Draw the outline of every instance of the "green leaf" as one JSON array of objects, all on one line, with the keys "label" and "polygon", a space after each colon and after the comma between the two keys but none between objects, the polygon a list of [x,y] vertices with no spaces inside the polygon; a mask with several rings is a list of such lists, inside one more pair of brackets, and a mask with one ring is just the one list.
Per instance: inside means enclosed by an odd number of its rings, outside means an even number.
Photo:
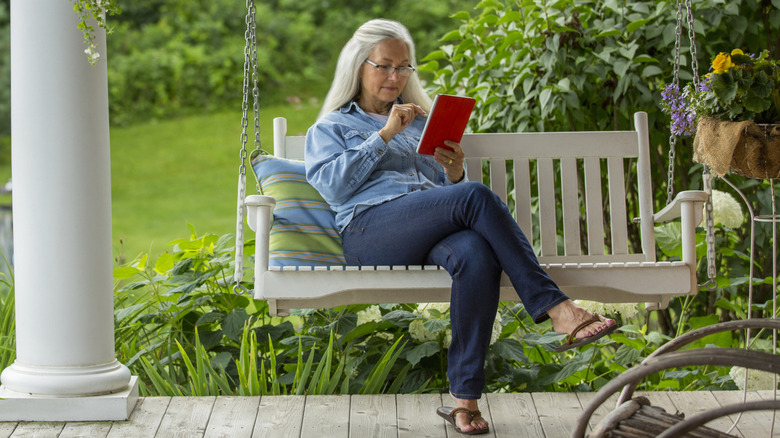
[{"label": "green leaf", "polygon": [[244,328],[245,324],[249,318],[249,316],[243,308],[239,308],[234,310],[227,315],[223,321],[222,326],[225,336],[235,341],[240,341]]},{"label": "green leaf", "polygon": [[642,77],[647,78],[659,75],[663,73],[663,71],[660,67],[653,65],[651,65],[642,70]]},{"label": "green leaf", "polygon": [[657,388],[660,390],[661,389],[673,389],[678,390],[680,387],[680,382],[677,380],[672,380],[666,379],[661,381],[657,384]]},{"label": "green leaf", "polygon": [[405,356],[406,360],[414,366],[415,366],[424,358],[432,356],[436,354],[441,351],[439,344],[435,341],[429,341],[422,344],[416,346],[408,351]]},{"label": "green leaf", "polygon": [[631,347],[627,345],[621,345],[615,354],[614,359],[616,362],[626,367],[629,367],[638,362],[642,358],[641,351]]},{"label": "green leaf", "polygon": [[270,338],[272,342],[292,336],[297,342],[302,340],[294,337],[295,331],[291,321],[286,321],[280,324],[267,324],[252,330],[256,336],[256,339],[263,339],[264,341]]},{"label": "green leaf", "polygon": [[611,30],[603,31],[596,35],[596,38],[603,38],[611,36],[617,36],[621,35],[621,31],[617,29],[613,29]]},{"label": "green leaf", "polygon": [[135,315],[139,312],[147,307],[148,303],[140,303],[131,306],[116,310],[115,313],[115,318],[117,322],[120,322],[131,316]]},{"label": "green leaf", "polygon": [[456,13],[449,17],[455,20],[462,20],[466,21],[470,19],[470,14],[466,11],[460,11]]},{"label": "green leaf", "polygon": [[721,298],[714,304],[718,307],[735,312],[736,313],[741,313],[745,311],[739,306],[729,301],[724,298]]},{"label": "green leaf", "polygon": [[643,19],[637,20],[632,22],[627,25],[627,30],[630,34],[642,27],[649,22],[653,20],[653,18],[646,18],[648,19]]},{"label": "green leaf", "polygon": [[710,76],[711,80],[711,86],[712,90],[717,97],[727,105],[733,101],[738,91],[738,86],[731,73],[726,73],[722,74],[713,74]]},{"label": "green leaf", "polygon": [[692,329],[697,329],[705,327],[710,326],[719,322],[719,316],[712,314],[708,315],[702,316],[693,316],[689,319],[689,323]]},{"label": "green leaf", "polygon": [[461,34],[459,30],[453,30],[444,35],[439,41],[441,42],[445,42],[460,39],[462,38]]},{"label": "green leaf", "polygon": [[426,329],[432,333],[436,333],[440,331],[445,329],[447,325],[447,322],[441,319],[434,318],[432,319],[426,320],[423,324]]},{"label": "green leaf", "polygon": [[383,315],[383,320],[395,323],[410,321],[418,318],[418,316],[411,312],[404,310],[394,310]]},{"label": "green leaf", "polygon": [[502,24],[522,21],[523,17],[520,11],[513,10],[509,10],[500,18],[496,24],[500,25]]},{"label": "green leaf", "polygon": [[[563,366],[551,379],[554,382],[560,382],[566,379],[581,370],[588,366],[588,362],[585,360],[568,360]],[[596,350],[591,349],[586,353],[577,358],[583,358],[587,356],[592,356],[592,352]]]},{"label": "green leaf", "polygon": [[632,59],[634,62],[641,63],[659,63],[659,62],[656,58],[646,55],[640,55],[638,56],[637,56]]},{"label": "green leaf", "polygon": [[442,59],[446,59],[447,57],[444,51],[442,50],[437,50],[433,52],[432,52],[422,59],[420,62],[426,62],[434,60]]},{"label": "green leaf", "polygon": [[170,253],[166,252],[159,256],[155,262],[154,270],[160,274],[164,274],[173,269],[175,264],[174,257]]},{"label": "green leaf", "polygon": [[215,322],[221,321],[226,315],[222,312],[218,311],[214,310],[216,311],[211,311],[204,314],[198,318],[195,325],[198,327]]},{"label": "green leaf", "polygon": [[552,91],[553,91],[551,87],[546,87],[541,91],[540,98],[540,107],[541,107],[544,112],[548,105],[552,96]]},{"label": "green leaf", "polygon": [[655,236],[656,242],[663,253],[670,257],[682,257],[681,232],[681,226],[680,222],[671,222],[665,224],[659,225],[655,227]]},{"label": "green leaf", "polygon": [[743,104],[746,110],[756,113],[760,113],[769,109],[771,105],[771,101],[767,99],[764,99],[754,93],[752,87],[743,100]]},{"label": "green leaf", "polygon": [[198,330],[198,334],[200,342],[205,349],[208,350],[220,344],[223,338],[223,334],[222,330],[211,331],[207,330]]},{"label": "green leaf", "polygon": [[141,271],[134,267],[127,266],[121,267],[113,269],[113,278],[120,280],[129,278],[135,275],[140,273]]},{"label": "green leaf", "polygon": [[341,342],[346,344],[355,339],[372,334],[376,329],[379,324],[375,321],[371,321],[357,326],[343,337]]},{"label": "green leaf", "polygon": [[511,360],[527,364],[530,362],[524,352],[523,345],[515,339],[507,338],[503,338],[495,342],[490,348],[496,355],[506,360]]},{"label": "green leaf", "polygon": [[610,338],[614,341],[627,346],[636,350],[641,351],[645,348],[646,344],[642,339],[630,338],[625,335],[621,333],[613,333]]}]

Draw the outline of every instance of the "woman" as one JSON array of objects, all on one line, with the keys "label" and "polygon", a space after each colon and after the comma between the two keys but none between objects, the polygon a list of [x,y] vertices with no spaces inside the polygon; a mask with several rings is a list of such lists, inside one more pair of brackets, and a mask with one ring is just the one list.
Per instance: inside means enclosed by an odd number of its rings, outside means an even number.
[{"label": "woman", "polygon": [[575,304],[564,295],[539,265],[530,245],[504,203],[482,183],[465,181],[463,150],[457,142],[447,141],[432,157],[414,152],[432,102],[423,89],[414,69],[414,44],[407,29],[399,23],[380,19],[367,22],[358,29],[340,54],[333,82],[317,121],[308,131],[305,152],[307,179],[322,195],[336,213],[337,224],[342,234],[345,258],[351,265],[401,265],[436,264],[448,270],[453,280],[450,309],[452,336],[448,359],[449,389],[457,408],[440,408],[437,412],[451,422],[459,432],[469,434],[488,433],[488,425],[476,407],[485,383],[483,367],[498,303],[501,271],[507,273],[524,305],[537,323],[551,318],[555,332],[571,334],[575,346],[590,342],[616,329],[616,321],[591,314]]}]

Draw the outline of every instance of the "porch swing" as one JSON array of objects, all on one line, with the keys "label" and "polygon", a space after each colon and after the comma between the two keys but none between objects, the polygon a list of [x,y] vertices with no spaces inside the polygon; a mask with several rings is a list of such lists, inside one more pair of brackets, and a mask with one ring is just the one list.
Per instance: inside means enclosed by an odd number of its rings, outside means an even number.
[{"label": "porch swing", "polygon": [[[461,143],[466,154],[466,171],[470,181],[489,181],[488,186],[506,202],[513,198],[516,220],[538,252],[539,263],[570,298],[606,302],[645,302],[648,309],[664,309],[673,297],[698,293],[695,227],[703,220],[703,206],[709,197],[705,191],[681,191],[661,212],[653,213],[647,113],[635,112],[633,131],[465,134]],[[253,0],[248,0],[238,195],[234,287],[236,293],[250,292],[243,284],[244,220],[255,233],[253,298],[267,301],[271,315],[287,316],[293,308],[329,308],[350,304],[449,302],[452,281],[448,273],[439,266],[345,266],[334,216],[317,191],[306,182],[303,160],[305,137],[287,135],[285,118],[274,119],[274,156],[262,152],[259,139],[257,48],[255,34],[255,10]],[[680,218],[682,254],[680,261],[657,261],[653,225]],[[251,91],[254,115],[254,151],[247,157],[249,96]],[[246,162],[249,157],[256,177],[258,194],[246,196]],[[518,301],[518,296],[505,273],[501,281],[501,301]],[[633,251],[629,240],[631,221],[639,226],[641,251]],[[628,220],[627,196],[637,192],[638,217]],[[560,224],[555,216],[559,205],[562,213]],[[483,180],[483,162],[488,174]]]}]

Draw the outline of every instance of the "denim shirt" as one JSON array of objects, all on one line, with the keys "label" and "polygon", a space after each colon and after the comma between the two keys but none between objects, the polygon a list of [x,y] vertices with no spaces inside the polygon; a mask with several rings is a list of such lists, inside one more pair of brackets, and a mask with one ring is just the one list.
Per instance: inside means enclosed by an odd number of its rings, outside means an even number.
[{"label": "denim shirt", "polygon": [[307,132],[305,148],[306,179],[315,187],[335,212],[337,228],[342,231],[355,215],[370,207],[413,192],[453,184],[448,179],[442,165],[436,162],[432,156],[417,154],[416,149],[426,118],[419,115],[402,131],[394,136],[387,145],[377,132],[385,125],[364,112],[354,101],[320,118]]}]

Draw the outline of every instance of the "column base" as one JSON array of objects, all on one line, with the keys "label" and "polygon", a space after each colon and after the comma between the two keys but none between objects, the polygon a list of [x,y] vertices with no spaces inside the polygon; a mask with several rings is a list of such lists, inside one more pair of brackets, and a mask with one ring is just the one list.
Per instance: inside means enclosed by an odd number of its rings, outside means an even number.
[{"label": "column base", "polygon": [[40,396],[69,397],[84,397],[108,394],[123,391],[129,382],[131,374],[128,368],[116,360],[105,364],[85,366],[47,366],[25,365],[18,360],[2,371],[0,381],[5,389],[19,393]]},{"label": "column base", "polygon": [[134,408],[138,399],[138,380],[137,376],[132,376],[128,386],[123,390],[111,394],[87,397],[65,396],[61,397],[24,394],[9,390],[4,386],[0,386],[0,421],[123,421],[128,419]]}]

